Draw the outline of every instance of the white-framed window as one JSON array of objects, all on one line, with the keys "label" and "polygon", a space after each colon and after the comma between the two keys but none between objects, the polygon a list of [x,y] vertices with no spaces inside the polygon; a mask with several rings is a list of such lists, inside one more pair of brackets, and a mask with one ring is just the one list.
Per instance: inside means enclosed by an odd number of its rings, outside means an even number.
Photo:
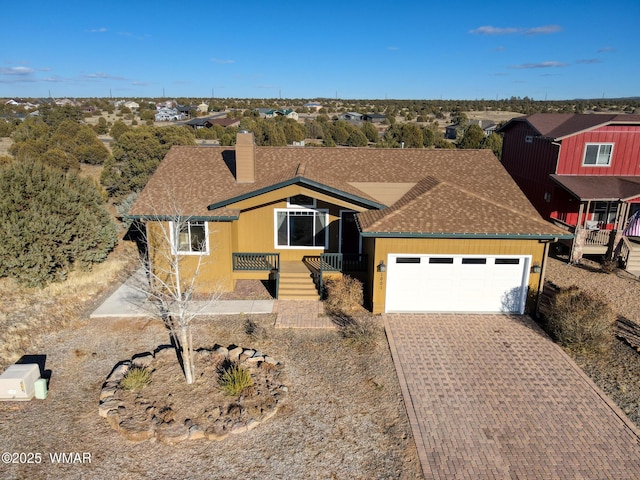
[{"label": "white-framed window", "polygon": [[316,199],[303,194],[300,194],[287,198],[287,206],[290,208],[316,208]]},{"label": "white-framed window", "polygon": [[611,162],[613,146],[613,143],[586,143],[583,160],[583,166],[609,166]]},{"label": "white-framed window", "polygon": [[615,219],[617,214],[618,204],[613,202],[595,202],[593,209],[593,215],[592,219],[597,223],[598,228],[606,228],[606,225],[615,223]]},{"label": "white-framed window", "polygon": [[172,246],[177,253],[184,254],[201,255],[208,254],[208,231],[207,222],[203,221],[187,221],[178,223],[170,222]]},{"label": "white-framed window", "polygon": [[532,135],[528,135],[526,136],[525,137],[525,143],[532,143],[533,141],[533,137]]},{"label": "white-framed window", "polygon": [[274,209],[275,233],[275,248],[290,248],[294,249],[307,248],[316,248],[323,249],[328,248],[328,235],[327,231],[328,221],[328,210],[318,210],[298,208],[296,209]]}]

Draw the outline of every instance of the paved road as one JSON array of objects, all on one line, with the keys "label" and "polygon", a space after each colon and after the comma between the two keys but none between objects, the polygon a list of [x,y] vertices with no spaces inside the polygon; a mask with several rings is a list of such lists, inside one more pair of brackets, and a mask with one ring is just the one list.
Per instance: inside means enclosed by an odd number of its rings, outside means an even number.
[{"label": "paved road", "polygon": [[426,479],[640,479],[640,440],[638,431],[618,408],[590,381],[562,350],[550,341],[531,319],[525,316],[486,315],[388,314],[384,321]]}]

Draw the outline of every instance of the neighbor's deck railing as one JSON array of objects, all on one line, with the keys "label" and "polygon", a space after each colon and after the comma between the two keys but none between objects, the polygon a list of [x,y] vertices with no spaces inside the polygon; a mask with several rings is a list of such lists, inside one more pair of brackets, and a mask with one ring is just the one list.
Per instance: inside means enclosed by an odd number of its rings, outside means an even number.
[{"label": "neighbor's deck railing", "polygon": [[612,231],[603,229],[590,229],[578,228],[563,221],[552,217],[551,222],[556,226],[572,233],[577,233],[577,230],[585,230],[586,232],[584,239],[584,245],[599,245],[604,246],[609,244],[610,238]]},{"label": "neighbor's deck railing", "polygon": [[632,249],[630,242],[625,236],[622,236],[620,243],[619,257],[623,265],[626,267],[628,263],[630,253]]},{"label": "neighbor's deck railing", "polygon": [[551,222],[556,226],[572,233],[574,232],[575,228],[575,227],[559,219],[555,218],[551,218]]},{"label": "neighbor's deck railing", "polygon": [[608,245],[612,234],[612,230],[587,230],[585,238],[585,245]]}]

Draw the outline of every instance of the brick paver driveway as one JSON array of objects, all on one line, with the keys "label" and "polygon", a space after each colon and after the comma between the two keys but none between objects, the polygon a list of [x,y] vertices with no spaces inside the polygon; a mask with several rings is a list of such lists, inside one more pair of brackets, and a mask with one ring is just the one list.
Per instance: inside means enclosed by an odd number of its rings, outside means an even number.
[{"label": "brick paver driveway", "polygon": [[640,441],[637,431],[626,417],[528,317],[496,315],[385,314],[385,326],[426,479],[640,479]]}]

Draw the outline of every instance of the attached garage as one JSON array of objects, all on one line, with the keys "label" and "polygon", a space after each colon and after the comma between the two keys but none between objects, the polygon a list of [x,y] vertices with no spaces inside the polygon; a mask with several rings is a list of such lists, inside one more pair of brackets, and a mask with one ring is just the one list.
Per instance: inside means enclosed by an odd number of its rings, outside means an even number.
[{"label": "attached garage", "polygon": [[531,256],[499,255],[388,254],[387,265],[386,312],[470,312],[487,313],[500,312],[523,313],[526,301],[531,261]]}]

